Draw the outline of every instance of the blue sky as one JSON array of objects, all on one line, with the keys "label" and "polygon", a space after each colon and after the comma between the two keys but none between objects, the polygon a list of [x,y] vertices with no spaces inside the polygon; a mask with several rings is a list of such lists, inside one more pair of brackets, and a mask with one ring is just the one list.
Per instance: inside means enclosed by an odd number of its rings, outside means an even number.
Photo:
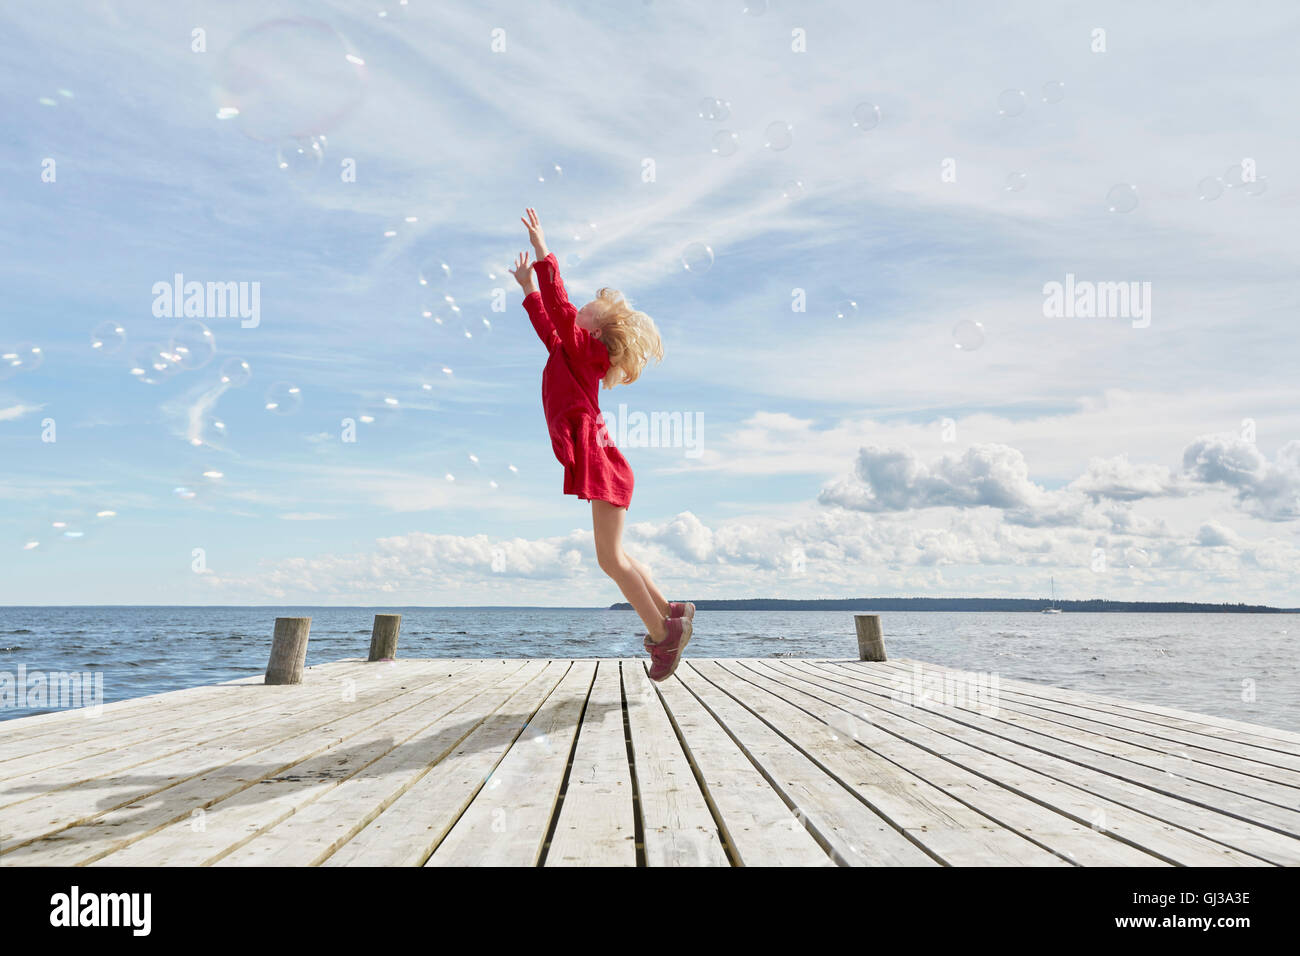
[{"label": "blue sky", "polygon": [[[1300,603],[1300,428],[1296,200],[1299,17],[1288,4],[999,4],[996,14],[969,4],[692,3],[476,4],[384,2],[9,5],[2,14],[4,222],[0,362],[0,603],[607,604],[619,595],[594,565],[588,505],[564,496],[539,405],[542,352],[503,266],[528,244],[518,215],[535,205],[575,301],[611,284],[659,323],[667,356],[632,387],[601,393],[607,412],[678,413],[703,423],[699,447],[624,447],[637,475],[626,546],[653,566],[668,593],[696,596],[1043,595],[1053,575],[1060,596]],[[259,320],[154,316],[154,287],[178,274],[193,282],[258,283]],[[1149,283],[1149,321],[1044,315],[1044,286],[1069,276],[1088,283]],[[692,242],[711,247],[711,268],[683,269]],[[700,117],[706,97],[726,101],[724,119]],[[142,354],[179,357],[144,376]],[[248,363],[245,384],[221,381],[236,361]],[[105,322],[126,338],[91,348]]]}]

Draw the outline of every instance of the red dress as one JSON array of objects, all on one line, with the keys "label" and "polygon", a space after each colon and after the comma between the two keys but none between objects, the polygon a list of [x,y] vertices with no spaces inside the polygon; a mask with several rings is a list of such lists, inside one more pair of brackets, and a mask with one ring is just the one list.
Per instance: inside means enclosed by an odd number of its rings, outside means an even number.
[{"label": "red dress", "polygon": [[554,453],[564,468],[563,493],[575,495],[583,500],[604,500],[620,508],[628,508],[634,483],[631,466],[609,439],[598,404],[599,385],[610,367],[608,351],[600,339],[576,325],[577,309],[570,303],[553,254],[533,264],[539,290],[528,294],[522,301],[535,330],[550,353],[542,375],[542,402]]}]

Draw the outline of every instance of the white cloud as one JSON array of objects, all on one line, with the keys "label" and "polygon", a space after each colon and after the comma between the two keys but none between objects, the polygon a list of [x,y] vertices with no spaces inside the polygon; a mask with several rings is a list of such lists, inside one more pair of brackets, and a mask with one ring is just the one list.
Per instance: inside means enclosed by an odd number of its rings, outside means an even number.
[{"label": "white cloud", "polygon": [[20,404],[0,409],[0,422],[5,421],[15,421],[27,415],[41,410],[45,406],[41,405],[31,405]]},{"label": "white cloud", "polygon": [[1095,458],[1090,460],[1087,472],[1068,486],[1071,490],[1079,492],[1097,501],[1103,498],[1130,501],[1146,498],[1185,493],[1179,486],[1172,472],[1167,467],[1154,464],[1131,464],[1127,455],[1119,455],[1109,459]]},{"label": "white cloud", "polygon": [[936,507],[990,507],[1002,509],[1027,509],[1045,503],[1050,497],[1045,490],[1029,481],[1027,463],[1019,451],[1006,445],[982,444],[971,446],[960,456],[946,455],[929,464],[924,463],[910,448],[869,446],[860,450],[852,477],[830,484],[818,497],[822,503],[868,512],[900,511]]},{"label": "white cloud", "polygon": [[1203,483],[1223,485],[1234,490],[1241,507],[1250,513],[1270,521],[1289,521],[1300,517],[1300,441],[1289,441],[1278,450],[1274,462],[1269,462],[1254,444],[1232,436],[1208,435],[1197,439],[1184,451],[1183,466],[1190,477]]}]

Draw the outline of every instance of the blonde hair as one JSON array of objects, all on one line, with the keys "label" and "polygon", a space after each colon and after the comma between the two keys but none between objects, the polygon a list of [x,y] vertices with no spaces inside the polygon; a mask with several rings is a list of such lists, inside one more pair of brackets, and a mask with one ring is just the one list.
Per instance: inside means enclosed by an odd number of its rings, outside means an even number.
[{"label": "blonde hair", "polygon": [[609,352],[610,368],[603,380],[604,388],[609,389],[619,384],[630,384],[637,379],[652,356],[658,363],[664,357],[661,337],[653,320],[643,312],[633,309],[629,301],[617,290],[603,286],[598,292],[594,301],[599,337]]}]

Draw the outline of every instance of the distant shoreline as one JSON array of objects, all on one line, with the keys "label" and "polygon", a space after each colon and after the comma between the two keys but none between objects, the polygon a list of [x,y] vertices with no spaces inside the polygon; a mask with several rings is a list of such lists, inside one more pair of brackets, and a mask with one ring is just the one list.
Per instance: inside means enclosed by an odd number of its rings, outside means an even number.
[{"label": "distant shoreline", "polygon": [[[1289,614],[1300,613],[1300,608],[1282,608],[1260,605],[1183,602],[1132,602],[1101,600],[1051,602],[1045,599],[951,598],[854,598],[850,599],[704,599],[693,601],[699,610],[857,611],[937,611],[1038,612],[1052,605],[1068,613],[1122,612],[1135,613],[1246,613]],[[0,611],[73,610],[251,610],[310,611],[315,610],[400,611],[553,611],[602,612],[610,610],[632,610],[627,602],[618,602],[610,605],[592,606],[530,605],[405,605],[385,604],[363,605],[256,604],[234,605],[146,605],[116,604],[0,605]]]},{"label": "distant shoreline", "polygon": [[[1083,601],[1058,601],[1054,603],[1043,599],[939,598],[854,599],[793,600],[777,599],[700,600],[693,602],[698,610],[872,611],[936,611],[1037,612],[1053,606],[1067,613],[1143,612],[1158,613],[1300,613],[1300,608],[1281,608],[1259,605],[1182,602],[1131,602],[1094,599]],[[631,610],[627,602],[619,602],[610,606],[610,610]]]}]

